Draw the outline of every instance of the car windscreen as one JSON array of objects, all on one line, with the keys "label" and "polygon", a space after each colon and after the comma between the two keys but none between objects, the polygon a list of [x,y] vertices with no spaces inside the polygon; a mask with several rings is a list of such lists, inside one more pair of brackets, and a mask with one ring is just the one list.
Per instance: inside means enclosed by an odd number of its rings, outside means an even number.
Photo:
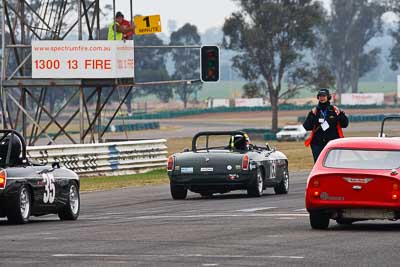
[{"label": "car windscreen", "polygon": [[400,167],[400,151],[396,150],[367,150],[345,149],[334,149],[329,151],[325,158],[323,165],[326,167],[335,168],[342,168],[365,169],[372,169],[377,170],[382,169],[392,169]]},{"label": "car windscreen", "polygon": [[200,150],[215,149],[230,149],[231,135],[206,135],[198,137],[196,144],[196,148],[198,152]]}]

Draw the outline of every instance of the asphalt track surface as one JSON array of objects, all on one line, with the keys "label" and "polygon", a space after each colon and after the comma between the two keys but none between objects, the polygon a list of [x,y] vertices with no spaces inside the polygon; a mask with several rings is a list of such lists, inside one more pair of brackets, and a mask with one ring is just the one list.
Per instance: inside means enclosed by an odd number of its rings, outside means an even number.
[{"label": "asphalt track surface", "polygon": [[332,219],[330,228],[326,231],[312,230],[309,224],[308,215],[304,208],[304,192],[307,173],[291,173],[289,195],[276,195],[269,188],[261,198],[248,198],[244,190],[202,199],[199,195],[190,193],[187,200],[175,201],[171,199],[168,185],[136,187],[100,192],[88,192],[81,195],[82,206],[80,218],[76,221],[59,221],[57,216],[34,217],[31,222],[25,225],[8,225],[5,219],[0,220],[0,266],[275,266],[399,266],[400,256],[398,252],[400,223],[386,221],[376,221],[358,222],[351,226],[339,226]]}]

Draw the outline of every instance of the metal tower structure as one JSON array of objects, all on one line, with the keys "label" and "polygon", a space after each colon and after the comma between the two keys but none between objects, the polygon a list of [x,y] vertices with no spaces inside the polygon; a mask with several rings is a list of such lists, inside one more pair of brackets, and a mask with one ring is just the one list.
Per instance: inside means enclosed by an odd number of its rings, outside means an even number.
[{"label": "metal tower structure", "polygon": [[[100,22],[102,14],[100,7],[100,0],[1,0],[2,8],[1,20],[2,48],[0,96],[1,127],[20,130],[30,146],[40,143],[54,144],[58,141],[74,143],[102,142],[105,133],[126,99],[135,87],[134,79],[32,79],[31,57],[32,53],[31,40],[95,40],[100,38]],[[68,96],[63,104],[51,110],[45,103],[49,103],[49,98],[55,90],[64,90]],[[103,119],[101,115],[112,96],[117,94],[119,99],[118,104],[112,108],[112,115]],[[77,133],[73,134],[66,129],[73,127]],[[115,0],[113,0],[113,14],[115,15]],[[132,16],[132,0],[131,1],[131,18]]]}]

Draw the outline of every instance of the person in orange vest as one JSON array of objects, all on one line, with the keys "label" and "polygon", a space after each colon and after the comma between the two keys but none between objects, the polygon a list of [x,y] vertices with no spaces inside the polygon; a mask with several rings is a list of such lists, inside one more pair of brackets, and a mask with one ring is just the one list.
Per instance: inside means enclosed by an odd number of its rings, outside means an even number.
[{"label": "person in orange vest", "polygon": [[347,128],[349,121],[345,113],[337,107],[330,104],[331,96],[328,89],[323,88],[318,91],[317,97],[318,99],[318,105],[311,110],[308,115],[303,124],[303,127],[308,131],[312,131],[308,139],[305,140],[305,146],[311,146],[314,161],[315,163],[319,155],[328,142],[335,139],[343,137],[343,133],[342,128]]}]

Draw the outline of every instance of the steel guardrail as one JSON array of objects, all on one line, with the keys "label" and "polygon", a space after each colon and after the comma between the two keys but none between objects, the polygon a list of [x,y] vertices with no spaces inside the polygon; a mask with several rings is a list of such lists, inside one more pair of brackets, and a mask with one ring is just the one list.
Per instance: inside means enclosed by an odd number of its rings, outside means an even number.
[{"label": "steel guardrail", "polygon": [[146,140],[88,144],[59,145],[39,146],[28,146],[27,149],[28,158],[34,162],[41,164],[50,164],[54,162],[59,162],[61,166],[71,169],[81,176],[113,176],[140,173],[159,168],[165,167],[167,160],[167,147],[165,139],[156,139],[154,140]]}]

